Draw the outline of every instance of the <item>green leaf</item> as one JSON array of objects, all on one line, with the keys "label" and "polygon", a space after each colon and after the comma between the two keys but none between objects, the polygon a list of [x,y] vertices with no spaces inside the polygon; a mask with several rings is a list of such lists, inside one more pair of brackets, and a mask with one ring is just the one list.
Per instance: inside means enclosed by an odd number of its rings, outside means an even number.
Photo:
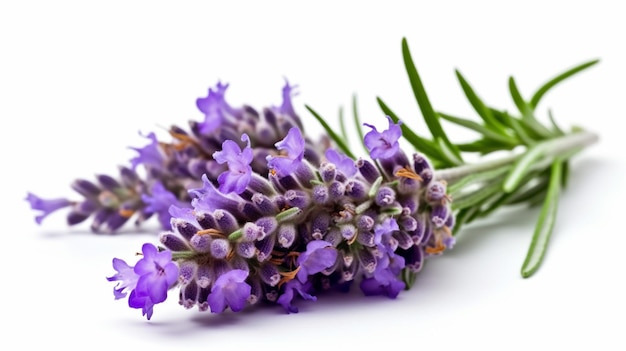
[{"label": "green leaf", "polygon": [[570,165],[568,160],[564,160],[566,161],[563,161],[563,165],[561,184],[564,189],[567,186],[569,178],[570,170]]},{"label": "green leaf", "polygon": [[525,145],[529,146],[535,144],[535,141],[529,136],[527,132],[523,127],[521,121],[505,112],[502,116],[507,119],[507,122],[515,132],[517,136],[522,142]]},{"label": "green leaf", "polygon": [[[401,128],[403,137],[408,141],[419,151],[426,155],[432,159],[441,160],[442,158],[441,152],[438,150],[437,146],[434,142],[430,140],[420,136],[414,132],[405,123],[401,123]],[[397,115],[388,107],[380,97],[377,97],[377,101],[380,107],[384,114],[388,116],[396,123],[401,121]]]},{"label": "green leaf", "polygon": [[369,155],[369,151],[367,147],[364,142],[364,134],[362,129],[362,125],[360,119],[357,106],[357,99],[356,95],[353,95],[352,106],[354,124],[359,138],[360,143],[362,146],[364,150],[366,155]]},{"label": "green leaf", "polygon": [[344,116],[343,111],[343,107],[340,107],[339,110],[339,120],[341,135],[344,141],[348,142],[348,138],[347,129],[346,131]]},{"label": "green leaf", "polygon": [[514,191],[518,186],[523,178],[530,172],[533,165],[542,158],[545,152],[545,144],[539,144],[528,149],[515,163],[504,182],[502,190],[507,193]]},{"label": "green leaf", "polygon": [[456,146],[450,142],[439,121],[438,117],[433,108],[429,100],[415,65],[411,56],[406,38],[402,38],[402,49],[405,66],[413,92],[425,121],[434,139],[441,139],[451,152],[460,160],[462,160],[461,154]]},{"label": "green leaf", "polygon": [[457,147],[463,152],[478,152],[484,155],[492,152],[504,150],[511,150],[516,146],[506,144],[502,144],[489,139],[480,139],[469,143],[457,144]]},{"label": "green leaf", "polygon": [[445,120],[464,127],[475,131],[483,135],[485,138],[494,140],[507,145],[517,146],[520,142],[516,138],[512,138],[499,133],[492,130],[476,122],[466,119],[439,112],[438,111],[438,115]]},{"label": "green leaf", "polygon": [[560,135],[565,135],[565,132],[559,127],[554,118],[551,110],[549,109],[548,108],[548,113],[549,119],[555,131]]},{"label": "green leaf", "polygon": [[338,135],[335,132],[319,114],[309,106],[305,104],[305,108],[317,119],[328,134],[342,151],[350,158],[355,159],[355,157],[350,150],[343,139]]},{"label": "green leaf", "polygon": [[467,98],[472,106],[477,113],[483,120],[485,123],[487,128],[502,136],[507,135],[506,131],[503,127],[493,115],[491,111],[483,102],[477,95],[473,89],[467,81],[462,75],[459,70],[455,70],[456,75],[463,90]]},{"label": "green leaf", "polygon": [[509,170],[510,166],[506,165],[505,166],[484,172],[476,173],[463,177],[461,180],[449,186],[447,190],[450,195],[454,198],[455,195],[466,187],[473,184],[486,181],[490,179],[497,178]]},{"label": "green leaf", "polygon": [[527,278],[531,276],[537,271],[541,264],[545,255],[547,248],[553,229],[556,218],[558,203],[560,186],[562,174],[562,160],[557,160],[552,163],[550,181],[547,194],[538,220],[536,225],[534,234],[526,257],[521,269],[522,277]]},{"label": "green leaf", "polygon": [[538,196],[545,196],[539,194],[543,194],[547,191],[548,183],[548,179],[544,177],[540,179],[537,183],[523,188],[519,188],[516,192],[512,193],[512,196],[505,201],[505,205],[513,205],[522,203],[530,201]]},{"label": "green leaf", "polygon": [[463,163],[462,159],[458,158],[457,156],[452,149],[449,148],[448,144],[441,138],[437,138],[436,141],[440,151],[446,158],[448,160],[455,166],[460,165],[464,164]]},{"label": "green leaf", "polygon": [[464,194],[453,199],[452,208],[460,210],[466,208],[480,205],[491,196],[501,191],[502,183],[502,177],[494,179],[487,183],[477,191],[471,192],[467,194]]},{"label": "green leaf", "polygon": [[543,138],[549,138],[554,136],[547,128],[537,121],[534,115],[533,110],[529,103],[526,102],[521,95],[513,77],[511,76],[509,79],[509,88],[511,95],[512,99],[522,115],[522,119],[523,123]]},{"label": "green leaf", "polygon": [[584,63],[574,67],[562,73],[551,79],[542,85],[533,95],[531,99],[529,104],[532,109],[536,108],[544,95],[552,88],[559,83],[568,78],[596,64],[601,60],[596,59]]}]

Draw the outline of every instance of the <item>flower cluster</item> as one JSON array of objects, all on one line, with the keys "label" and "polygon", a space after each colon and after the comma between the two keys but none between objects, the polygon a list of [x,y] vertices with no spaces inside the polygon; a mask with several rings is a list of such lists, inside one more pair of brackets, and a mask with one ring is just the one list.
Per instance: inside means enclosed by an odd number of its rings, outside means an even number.
[{"label": "flower cluster", "polygon": [[[286,83],[282,91],[282,103],[278,106],[267,107],[259,111],[245,105],[236,109],[226,102],[225,95],[228,85],[219,83],[208,91],[208,96],[197,99],[196,103],[205,118],[201,121],[190,121],[187,129],[173,125],[169,130],[170,142],[159,141],[153,132],[145,135],[149,142],[144,147],[132,148],[138,154],[130,160],[128,166],[120,167],[120,176],[96,175],[96,182],[78,178],[71,187],[84,198],[78,201],[61,198],[46,200],[29,192],[26,199],[33,210],[40,211],[36,218],[38,225],[48,215],[62,208],[70,208],[67,220],[68,225],[75,225],[93,217],[91,228],[94,232],[115,232],[133,216],[138,224],[153,216],[157,217],[164,230],[170,227],[169,207],[173,205],[181,207],[188,206],[191,199],[187,190],[202,185],[201,177],[205,175],[213,184],[218,184],[218,175],[228,181],[221,182],[220,189],[225,192],[240,190],[245,179],[234,176],[239,172],[250,175],[252,171],[258,174],[268,174],[266,158],[278,156],[279,152],[273,148],[274,144],[285,137],[291,128],[302,128],[302,123],[293,108],[291,100],[294,87]],[[304,157],[313,164],[319,164],[318,151],[307,138],[304,142]],[[254,146],[243,155],[228,156],[228,150],[247,146]],[[251,136],[239,142],[242,133]],[[231,175],[223,173],[230,166]],[[224,151],[218,152],[225,140]],[[231,182],[239,178],[239,183]]]},{"label": "flower cluster", "polygon": [[[440,254],[455,243],[450,231],[454,224],[445,182],[436,180],[430,164],[421,154],[406,155],[399,147],[400,127],[389,119],[389,128],[379,133],[374,126],[363,138],[372,158],[354,160],[332,148],[319,157],[307,156],[307,144],[298,126],[291,126],[283,139],[275,143],[276,149],[266,154],[263,172],[253,165],[256,152],[247,133],[222,142],[222,149],[213,153],[215,161],[227,168],[217,176],[218,187],[212,182],[209,175],[203,175],[203,186],[189,190],[191,207],[170,206],[171,230],[160,234],[161,255],[169,254],[178,269],[176,285],[179,289],[179,302],[184,307],[220,313],[229,308],[235,312],[260,301],[276,302],[288,312],[298,312],[293,300],[297,297],[315,301],[315,295],[327,289],[347,290],[356,282],[365,295],[384,295],[394,299],[412,281],[427,257]],[[140,308],[150,316],[152,305],[161,302],[163,282],[170,284],[168,266],[171,262],[158,261],[151,272],[164,272],[156,278],[146,279],[147,287],[133,281],[146,271],[135,268],[131,274],[128,266],[114,259],[114,267],[119,273],[109,279],[119,282],[114,294],[124,289],[134,289],[129,300],[130,307]],[[143,305],[133,300],[133,296],[146,296],[145,291],[158,291]],[[236,139],[247,143],[242,148]],[[145,252],[142,261],[151,259]]]}]

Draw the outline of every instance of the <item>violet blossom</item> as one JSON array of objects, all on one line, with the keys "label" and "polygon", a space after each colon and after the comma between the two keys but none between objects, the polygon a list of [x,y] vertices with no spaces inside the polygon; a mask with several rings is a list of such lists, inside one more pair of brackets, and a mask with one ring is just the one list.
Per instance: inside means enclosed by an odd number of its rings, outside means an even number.
[{"label": "violet blossom", "polygon": [[224,193],[234,192],[238,194],[242,193],[248,185],[252,177],[252,169],[250,165],[253,158],[253,152],[250,146],[250,140],[247,134],[243,134],[240,140],[247,142],[247,146],[242,150],[237,143],[231,140],[226,140],[222,145],[222,151],[216,151],[213,155],[214,159],[220,164],[228,163],[228,171],[223,172],[218,178],[219,185],[219,190]]},{"label": "violet blossom", "polygon": [[364,142],[370,152],[371,159],[387,159],[392,157],[399,151],[399,145],[398,141],[402,134],[400,126],[400,123],[394,124],[390,117],[387,116],[389,128],[381,132],[378,132],[375,126],[365,123],[363,124],[373,129],[364,136]]}]

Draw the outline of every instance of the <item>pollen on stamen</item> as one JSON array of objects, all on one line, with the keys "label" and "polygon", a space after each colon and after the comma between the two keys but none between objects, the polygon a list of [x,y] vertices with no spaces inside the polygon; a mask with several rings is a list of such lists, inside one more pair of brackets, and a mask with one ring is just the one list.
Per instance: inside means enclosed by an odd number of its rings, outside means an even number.
[{"label": "pollen on stamen", "polygon": [[407,166],[404,167],[395,172],[395,176],[408,178],[420,181],[423,181],[423,178],[412,170]]},{"label": "pollen on stamen", "polygon": [[301,268],[301,266],[298,266],[295,270],[288,272],[279,272],[279,273],[282,277],[278,283],[278,287],[280,288],[283,284],[290,281],[294,279]]}]

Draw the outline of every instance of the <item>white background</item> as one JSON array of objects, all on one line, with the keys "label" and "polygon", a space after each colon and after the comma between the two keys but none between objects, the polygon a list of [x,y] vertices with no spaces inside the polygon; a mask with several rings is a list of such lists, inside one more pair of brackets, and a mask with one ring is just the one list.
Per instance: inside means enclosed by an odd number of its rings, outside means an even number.
[{"label": "white background", "polygon": [[[0,310],[2,349],[41,349],[48,346],[75,349],[109,348],[158,350],[219,349],[286,349],[370,346],[374,348],[445,349],[626,349],[623,333],[626,322],[624,247],[626,243],[621,206],[624,195],[625,56],[623,11],[612,1],[516,2],[488,1],[341,2],[210,2],[108,1],[97,4],[75,1],[3,2],[0,6],[0,115],[2,119],[2,236]],[[246,103],[259,107],[279,103],[284,76],[301,87],[294,102],[312,136],[322,131],[304,108],[305,102],[332,120],[341,105],[348,107],[353,93],[358,93],[362,118],[382,127],[386,124],[374,100],[379,95],[416,129],[423,128],[402,64],[401,37],[406,36],[432,102],[438,110],[475,117],[455,78],[454,69],[459,68],[484,100],[500,108],[514,109],[507,90],[507,77],[513,73],[526,97],[550,76],[589,59],[600,58],[602,63],[552,91],[539,108],[541,119],[549,106],[564,126],[581,125],[600,134],[602,142],[579,155],[573,164],[571,183],[562,196],[558,221],[544,265],[534,277],[524,281],[519,273],[539,209],[505,211],[463,230],[455,249],[429,262],[413,289],[393,300],[352,295],[321,296],[316,303],[300,302],[300,314],[285,315],[280,307],[251,309],[239,314],[211,315],[181,308],[173,291],[168,302],[157,306],[149,323],[123,301],[113,301],[112,286],[104,277],[112,274],[111,257],[131,259],[143,242],[156,242],[154,221],[138,233],[130,227],[115,237],[89,234],[87,225],[67,229],[63,214],[52,215],[38,228],[24,198],[28,190],[45,197],[74,196],[68,185],[76,177],[91,177],[96,173],[110,173],[135,154],[126,147],[145,144],[138,134],[201,118],[194,102],[220,79],[231,84],[226,98],[235,105]],[[468,136],[450,127],[452,137],[458,139]]]}]

